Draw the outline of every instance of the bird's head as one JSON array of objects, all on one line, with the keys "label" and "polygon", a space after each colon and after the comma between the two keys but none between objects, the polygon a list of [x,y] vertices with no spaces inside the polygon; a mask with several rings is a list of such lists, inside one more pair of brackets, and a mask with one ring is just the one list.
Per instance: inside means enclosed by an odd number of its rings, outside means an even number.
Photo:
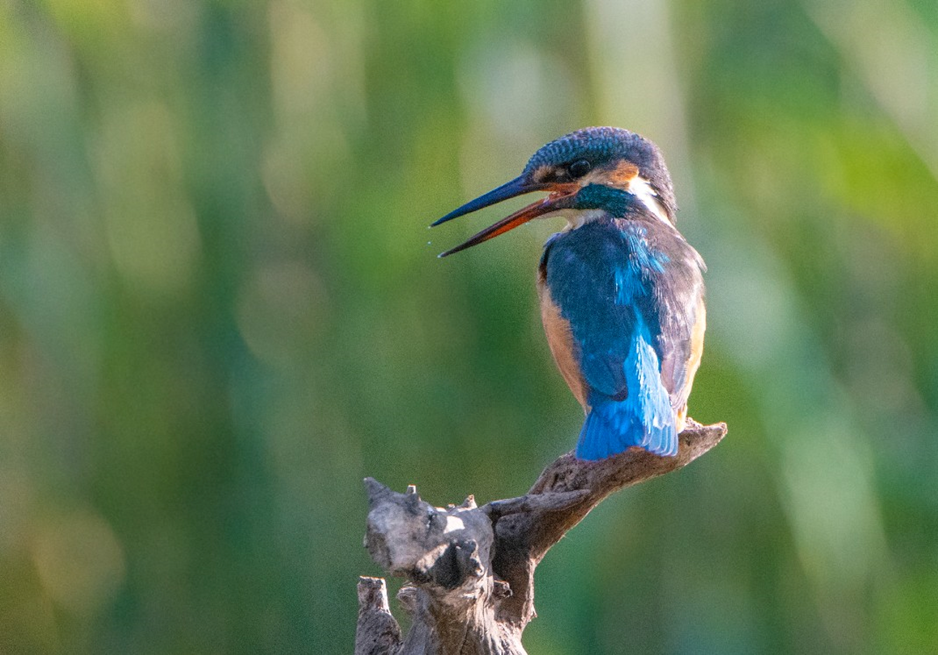
[{"label": "bird's head", "polygon": [[475,235],[464,243],[439,255],[446,256],[473,246],[506,232],[535,218],[562,215],[574,226],[596,216],[621,217],[630,205],[673,225],[676,205],[670,177],[663,158],[656,145],[639,135],[623,129],[608,127],[592,127],[576,131],[543,146],[531,157],[520,176],[456,209],[435,222],[434,226],[513,197],[536,191],[548,192],[547,197],[523,208]]}]

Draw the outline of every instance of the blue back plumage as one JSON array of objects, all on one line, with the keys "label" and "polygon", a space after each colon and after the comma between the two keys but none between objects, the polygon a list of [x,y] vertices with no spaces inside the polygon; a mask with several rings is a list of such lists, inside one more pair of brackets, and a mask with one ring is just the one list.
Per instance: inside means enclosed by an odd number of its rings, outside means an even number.
[{"label": "blue back plumage", "polygon": [[[680,249],[682,243],[696,258],[696,253],[682,240],[675,240],[673,229],[651,221],[613,219],[590,222],[578,228],[558,235],[547,245],[542,263],[542,274],[551,298],[570,327],[576,357],[587,389],[588,414],[577,445],[577,458],[599,460],[638,445],[657,455],[674,455],[678,447],[673,393],[680,381],[662,378],[662,363],[665,358],[685,358],[693,317],[681,318],[688,310],[682,306],[681,289],[687,287],[686,270],[699,276],[699,266]],[[668,365],[672,377],[683,375],[682,368]]]}]

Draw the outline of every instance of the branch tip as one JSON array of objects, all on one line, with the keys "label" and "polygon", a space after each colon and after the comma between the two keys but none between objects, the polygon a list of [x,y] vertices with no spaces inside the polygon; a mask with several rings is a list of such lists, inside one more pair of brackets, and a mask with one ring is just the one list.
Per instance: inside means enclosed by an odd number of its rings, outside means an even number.
[{"label": "branch tip", "polygon": [[358,585],[359,611],[372,610],[390,612],[385,579],[365,576],[360,576]]},{"label": "branch tip", "polygon": [[370,505],[374,505],[378,499],[387,495],[392,492],[389,488],[371,477],[366,477],[363,482],[368,496]]}]

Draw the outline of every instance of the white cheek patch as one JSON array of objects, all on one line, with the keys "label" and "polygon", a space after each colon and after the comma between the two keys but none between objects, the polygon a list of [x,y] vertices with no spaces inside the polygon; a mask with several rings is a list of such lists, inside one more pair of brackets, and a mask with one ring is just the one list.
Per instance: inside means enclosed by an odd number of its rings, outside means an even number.
[{"label": "white cheek patch", "polygon": [[650,212],[663,222],[670,226],[672,223],[666,211],[657,194],[651,186],[647,179],[637,176],[629,180],[628,191],[638,199],[645,207]]}]

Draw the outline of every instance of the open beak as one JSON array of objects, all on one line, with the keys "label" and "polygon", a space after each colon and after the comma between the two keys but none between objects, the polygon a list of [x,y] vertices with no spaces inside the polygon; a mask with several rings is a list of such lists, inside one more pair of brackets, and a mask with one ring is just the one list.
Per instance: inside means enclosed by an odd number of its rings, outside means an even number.
[{"label": "open beak", "polygon": [[453,219],[517,196],[536,191],[552,191],[548,197],[527,206],[510,215],[478,233],[463,243],[439,255],[441,258],[469,248],[509,231],[531,220],[569,206],[569,201],[579,188],[578,184],[555,184],[531,183],[521,176],[465,204],[434,222],[431,227],[436,226]]}]

